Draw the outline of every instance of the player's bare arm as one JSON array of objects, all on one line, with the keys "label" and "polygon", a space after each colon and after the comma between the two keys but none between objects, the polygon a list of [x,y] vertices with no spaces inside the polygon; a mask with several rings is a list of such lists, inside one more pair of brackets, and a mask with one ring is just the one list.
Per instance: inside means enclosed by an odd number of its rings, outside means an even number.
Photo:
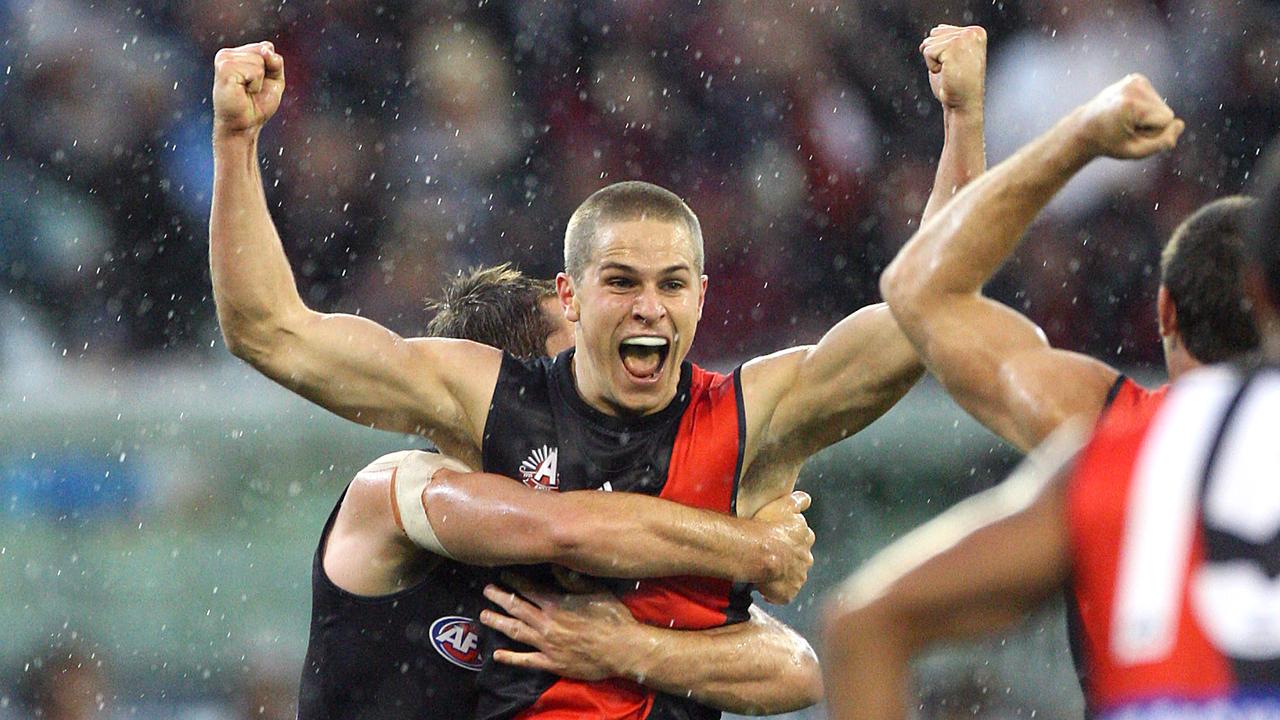
[{"label": "player's bare arm", "polygon": [[824,613],[824,646],[822,655],[830,717],[840,720],[903,720],[912,656],[931,643],[966,639],[1012,625],[1063,587],[1069,575],[1069,537],[1065,515],[1065,470],[1080,442],[1080,425],[1044,444],[1001,486],[963,502],[882,551],[831,594]]},{"label": "player's bare arm", "polygon": [[1172,148],[1184,127],[1144,77],[1132,75],[1111,86],[1013,156],[971,184],[927,222],[903,249],[881,278],[881,290],[900,325],[930,370],[964,409],[997,434],[1023,450],[1033,447],[1066,419],[1078,414],[1096,418],[1118,373],[1101,361],[1050,347],[1042,331],[1018,312],[982,296],[981,290],[1017,246],[1030,221],[1071,177],[1095,157],[1140,158]]},{"label": "player's bare arm", "polygon": [[470,461],[478,459],[479,440],[500,361],[497,350],[472,343],[434,339],[405,339],[371,321],[355,316],[314,312],[304,305],[268,209],[258,161],[259,130],[277,112],[285,85],[284,59],[268,41],[220,51],[216,56],[213,94],[215,175],[210,222],[210,264],[219,321],[229,349],[274,380],[343,417],[382,429],[429,434],[447,451]]},{"label": "player's bare arm", "polygon": [[758,584],[763,596],[773,602],[789,602],[801,588],[812,562],[813,534],[801,514],[810,502],[805,493],[793,493],[766,506],[752,519],[737,518],[638,494],[587,492],[557,493],[533,490],[514,480],[492,474],[471,472],[451,459],[433,453],[406,451],[382,457],[359,472],[349,487],[323,556],[327,575],[342,588],[361,594],[384,594],[413,583],[429,569],[432,553],[472,565],[555,564],[598,576],[633,577],[700,575]]},{"label": "player's bare arm", "polygon": [[587,681],[615,677],[633,680],[653,689],[677,695],[690,695],[698,701],[724,711],[750,715],[777,714],[810,706],[822,698],[821,672],[811,646],[798,634],[754,607],[749,622],[701,631],[684,631],[648,626],[634,620],[625,606],[609,593],[597,590],[578,594],[563,594],[534,586],[516,577],[507,580],[520,594],[490,585],[484,594],[507,614],[483,610],[481,622],[534,648],[534,652],[495,651],[494,660]]},{"label": "player's bare arm", "polygon": [[[862,429],[892,407],[923,373],[917,354],[885,306],[875,305],[861,310],[842,320],[814,346],[795,348],[753,362],[743,368],[744,395],[752,441],[747,448],[748,458],[764,467],[748,466],[752,481],[743,485],[746,492],[758,487],[766,497],[777,493],[777,478],[793,475],[769,470],[774,466],[798,467],[810,454]],[[981,27],[938,26],[920,45],[934,92],[944,112],[945,141],[925,217],[938,211],[958,190],[984,171],[983,108],[986,36]]]}]

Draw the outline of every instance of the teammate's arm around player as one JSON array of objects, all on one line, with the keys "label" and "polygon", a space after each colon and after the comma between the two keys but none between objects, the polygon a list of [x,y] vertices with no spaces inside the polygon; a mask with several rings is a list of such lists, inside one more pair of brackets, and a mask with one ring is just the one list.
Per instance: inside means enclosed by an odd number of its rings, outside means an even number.
[{"label": "teammate's arm around player", "polygon": [[695,632],[648,626],[634,620],[627,608],[610,593],[580,587],[575,595],[538,588],[518,577],[505,577],[519,595],[490,584],[484,595],[509,614],[486,610],[481,613],[481,622],[536,649],[532,652],[495,651],[495,661],[582,679],[627,678],[655,690],[678,695],[689,694],[700,702],[730,713],[764,715],[794,711],[817,703],[822,697],[821,673],[813,650],[799,634],[753,606],[748,622]]},{"label": "teammate's arm around player", "polygon": [[349,315],[316,313],[304,306],[267,206],[257,154],[260,129],[277,111],[285,85],[284,60],[268,41],[219,51],[216,58],[213,94],[215,175],[210,222],[210,264],[219,321],[229,349],[272,379],[344,417],[369,426],[420,434],[436,431],[434,439],[446,452],[473,460],[501,355],[491,347],[460,341],[433,339],[407,340],[369,320]]},{"label": "teammate's arm around player", "polygon": [[1065,428],[1036,452],[1001,486],[964,501],[882,551],[834,592],[825,605],[822,641],[822,658],[829,713],[833,720],[904,720],[912,656],[933,642],[962,640],[1009,626],[1059,591],[1067,580],[1070,566],[1069,536],[1065,514],[1066,469],[1082,440],[1082,425]]},{"label": "teammate's arm around player", "polygon": [[1184,127],[1143,76],[1132,75],[1110,87],[1058,123],[1052,129],[970,185],[919,230],[881,277],[881,289],[899,324],[929,368],[963,408],[997,434],[1023,450],[1033,447],[1066,419],[1079,414],[1097,417],[1118,374],[1114,369],[1092,358],[1051,348],[1041,330],[1022,314],[982,296],[981,289],[1014,250],[1029,223],[1046,203],[1077,172],[1095,157],[1139,158],[1172,148]]},{"label": "teammate's arm around player", "polygon": [[[744,398],[754,442],[747,450],[749,456],[779,454],[798,463],[814,452],[860,430],[888,410],[912,386],[922,373],[922,364],[885,305],[874,305],[857,311],[837,324],[816,345],[791,349],[747,364],[743,369]],[[935,213],[962,187],[985,170],[983,135],[983,92],[985,73],[986,34],[982,27],[937,26],[920,46],[929,73],[930,85],[943,110],[945,141],[925,216]]]},{"label": "teammate's arm around player", "polygon": [[[406,450],[382,457],[361,471],[348,489],[325,556],[325,570],[339,587],[366,594],[388,593],[405,584],[405,567],[422,564],[419,548],[472,565],[490,566],[553,563],[596,576],[633,578],[698,575],[757,584],[766,600],[786,604],[798,593],[812,564],[813,535],[802,514],[810,502],[805,493],[794,493],[770,503],[752,519],[736,518],[636,494],[587,491],[558,493],[534,490],[503,476],[472,472],[440,454]],[[384,559],[370,566],[369,557]]]}]

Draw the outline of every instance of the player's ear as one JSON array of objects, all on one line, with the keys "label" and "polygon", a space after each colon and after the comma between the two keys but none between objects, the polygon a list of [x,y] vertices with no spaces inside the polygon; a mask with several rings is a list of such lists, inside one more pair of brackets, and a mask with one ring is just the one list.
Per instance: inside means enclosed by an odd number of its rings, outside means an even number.
[{"label": "player's ear", "polygon": [[706,293],[708,285],[708,276],[704,274],[700,276],[700,285],[698,303],[698,319],[701,320],[702,316]]},{"label": "player's ear", "polygon": [[556,294],[566,319],[572,322],[578,322],[580,317],[578,301],[574,284],[572,278],[564,272],[559,272],[556,277]]},{"label": "player's ear", "polygon": [[1157,314],[1159,326],[1159,332],[1162,337],[1170,337],[1178,332],[1178,326],[1176,308],[1167,287],[1161,285],[1158,290],[1157,301]]}]

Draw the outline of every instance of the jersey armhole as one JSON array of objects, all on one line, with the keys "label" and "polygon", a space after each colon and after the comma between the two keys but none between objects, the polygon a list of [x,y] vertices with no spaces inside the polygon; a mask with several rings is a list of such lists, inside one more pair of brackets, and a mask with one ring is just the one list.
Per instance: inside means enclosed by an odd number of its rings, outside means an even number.
[{"label": "jersey armhole", "polygon": [[737,501],[741,485],[746,443],[746,419],[741,377],[742,365],[738,365],[732,372],[732,378],[736,409],[738,442],[730,509],[730,515],[737,517]]},{"label": "jersey armhole", "polygon": [[1120,373],[1112,385],[1107,394],[1103,407],[1103,412],[1108,411],[1119,394],[1124,385],[1128,379],[1127,375]]}]

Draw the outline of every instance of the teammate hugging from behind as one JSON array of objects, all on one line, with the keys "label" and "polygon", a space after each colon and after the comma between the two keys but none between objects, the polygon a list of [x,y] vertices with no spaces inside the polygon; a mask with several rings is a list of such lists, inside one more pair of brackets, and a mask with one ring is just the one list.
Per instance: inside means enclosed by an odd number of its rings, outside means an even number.
[{"label": "teammate hugging from behind", "polygon": [[[626,576],[695,573],[757,583],[773,602],[788,602],[800,588],[810,564],[813,536],[800,514],[809,500],[800,492],[763,507],[753,520],[742,520],[640,495],[589,492],[543,493],[509,478],[472,472],[457,461],[437,453],[407,450],[378,458],[355,477],[327,521],[314,559],[311,630],[299,698],[299,720],[363,718],[472,718],[476,710],[476,674],[482,666],[477,619],[492,565],[551,562],[582,571]],[[814,703],[822,692],[815,655],[802,637],[755,608],[749,621],[717,632],[681,632],[639,624],[612,594],[591,593],[548,603],[522,638],[539,648],[538,659],[558,674],[577,678],[630,677],[656,689],[688,694],[723,710],[754,715],[784,712]],[[572,337],[561,314],[553,311],[550,283],[529,278],[506,266],[473,270],[448,281],[427,334],[487,343],[520,357],[559,353]],[[511,620],[494,612],[491,623]]]}]

